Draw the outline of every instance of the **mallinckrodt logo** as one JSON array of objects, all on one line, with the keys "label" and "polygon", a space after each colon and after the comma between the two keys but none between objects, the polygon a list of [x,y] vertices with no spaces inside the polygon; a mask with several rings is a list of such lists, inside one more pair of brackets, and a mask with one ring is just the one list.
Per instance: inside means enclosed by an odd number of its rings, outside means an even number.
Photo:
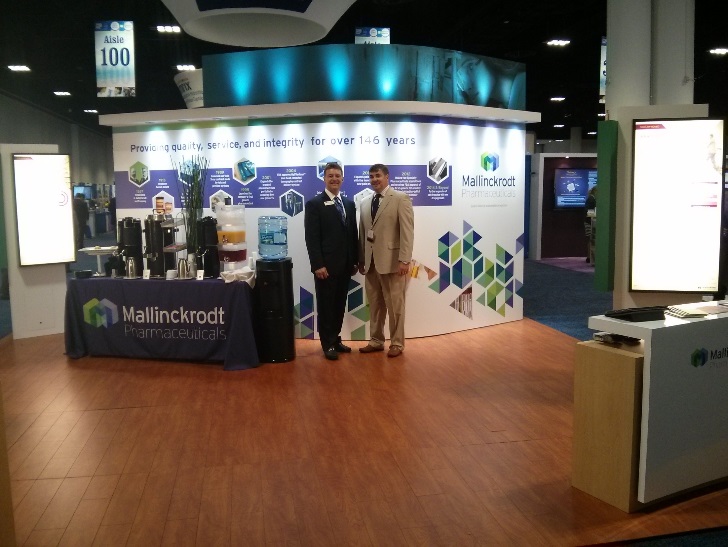
[{"label": "mallinckrodt logo", "polygon": [[84,322],[95,327],[108,327],[118,322],[119,318],[118,309],[116,305],[107,299],[100,300],[93,298],[86,303],[83,307]]},{"label": "mallinckrodt logo", "polygon": [[480,163],[482,168],[486,171],[496,171],[499,167],[500,160],[498,154],[489,152],[486,152],[481,155],[481,159]]},{"label": "mallinckrodt logo", "polygon": [[707,349],[703,348],[698,348],[693,351],[691,355],[691,365],[696,368],[704,366],[708,362],[709,353]]}]

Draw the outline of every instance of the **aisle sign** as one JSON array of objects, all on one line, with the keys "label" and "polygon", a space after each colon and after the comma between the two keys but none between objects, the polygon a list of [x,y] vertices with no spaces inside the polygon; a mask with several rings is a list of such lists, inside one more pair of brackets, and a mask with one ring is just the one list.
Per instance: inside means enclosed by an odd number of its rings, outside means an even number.
[{"label": "aisle sign", "polygon": [[390,44],[390,28],[362,27],[357,27],[355,30],[355,44]]},{"label": "aisle sign", "polygon": [[134,33],[132,21],[103,21],[95,23],[95,51],[97,82],[97,97],[135,97]]}]

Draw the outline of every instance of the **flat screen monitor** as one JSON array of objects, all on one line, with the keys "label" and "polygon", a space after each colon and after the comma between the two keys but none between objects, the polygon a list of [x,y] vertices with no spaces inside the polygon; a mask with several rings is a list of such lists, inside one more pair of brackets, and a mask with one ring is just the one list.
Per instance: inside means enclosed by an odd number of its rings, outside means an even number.
[{"label": "flat screen monitor", "polygon": [[597,184],[597,169],[580,169],[558,168],[554,170],[554,184],[555,208],[584,208],[589,190]]},{"label": "flat screen monitor", "polygon": [[70,159],[68,155],[60,154],[13,154],[13,169],[18,241],[20,266],[28,266],[71,262],[75,260],[72,192],[70,174]]},{"label": "flat screen monitor", "polygon": [[634,122],[633,135],[634,139],[630,287],[631,291],[640,291],[712,293],[718,291],[720,254],[724,124],[722,119],[664,119],[638,120]]}]

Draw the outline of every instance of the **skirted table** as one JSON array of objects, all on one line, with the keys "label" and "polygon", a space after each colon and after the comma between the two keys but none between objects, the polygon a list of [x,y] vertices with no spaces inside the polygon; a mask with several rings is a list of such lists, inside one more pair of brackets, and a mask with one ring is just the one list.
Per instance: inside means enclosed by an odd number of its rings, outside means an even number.
[{"label": "skirted table", "polygon": [[246,282],[225,283],[221,280],[181,280],[90,278],[70,280],[67,287],[65,317],[65,334],[66,352],[69,357],[76,359],[87,355],[194,361],[223,361],[225,370],[236,370],[257,367],[259,363],[253,327],[253,313],[252,290]]}]

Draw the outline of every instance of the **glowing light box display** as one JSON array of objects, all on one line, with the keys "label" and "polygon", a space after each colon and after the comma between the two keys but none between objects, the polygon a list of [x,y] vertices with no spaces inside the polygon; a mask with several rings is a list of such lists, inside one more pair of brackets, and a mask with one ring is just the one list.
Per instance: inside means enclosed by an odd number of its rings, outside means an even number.
[{"label": "glowing light box display", "polygon": [[584,208],[589,190],[597,184],[597,169],[569,169],[557,168],[554,172],[554,184],[555,208]]},{"label": "glowing light box display", "polygon": [[71,262],[75,261],[73,222],[73,210],[70,174],[70,159],[68,155],[58,154],[13,154],[15,200],[18,229],[18,244],[20,265],[25,266]]},{"label": "glowing light box display", "polygon": [[709,293],[718,291],[720,250],[724,124],[722,119],[691,119],[639,120],[634,123],[633,194],[630,285],[631,291],[689,292]]}]

